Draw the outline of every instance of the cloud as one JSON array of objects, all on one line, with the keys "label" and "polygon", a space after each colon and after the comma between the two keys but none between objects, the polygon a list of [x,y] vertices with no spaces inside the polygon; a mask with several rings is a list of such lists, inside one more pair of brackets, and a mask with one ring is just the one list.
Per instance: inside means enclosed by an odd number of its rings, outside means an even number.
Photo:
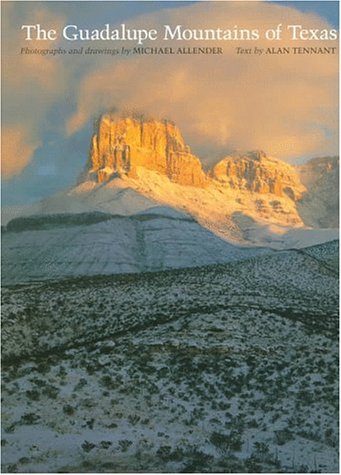
[{"label": "cloud", "polygon": [[16,126],[14,127],[3,127],[2,132],[2,173],[5,178],[15,175],[22,171],[27,166],[34,151],[39,145],[39,144],[32,136],[24,126]]},{"label": "cloud", "polygon": [[[6,2],[3,6],[3,31],[2,112],[3,124],[5,128],[3,139],[5,150],[2,157],[2,167],[6,179],[18,173],[25,167],[32,157],[36,148],[41,142],[47,115],[52,105],[60,100],[65,90],[65,83],[67,79],[67,71],[64,65],[54,57],[31,54],[20,54],[21,47],[27,47],[31,49],[47,49],[53,46],[52,41],[35,41],[25,42],[21,30],[21,25],[27,23],[34,24],[39,23],[49,28],[61,26],[65,20],[63,16],[57,15],[52,18],[48,9],[39,7],[33,8],[21,3],[17,4]],[[15,140],[19,140],[16,145]]]},{"label": "cloud", "polygon": [[[118,109],[137,109],[156,117],[169,117],[179,125],[187,141],[198,151],[204,151],[209,162],[229,149],[265,149],[268,153],[287,159],[308,155],[333,154],[337,149],[337,111],[338,63],[334,55],[289,55],[273,54],[260,57],[246,54],[236,54],[236,47],[250,48],[314,46],[336,46],[336,42],[291,41],[286,30],[281,41],[260,41],[194,42],[158,42],[158,46],[219,46],[224,48],[224,55],[175,55],[135,56],[125,59],[118,59],[85,75],[79,86],[77,110],[70,118],[67,124],[68,133],[72,133],[80,128],[99,111],[111,105]],[[311,28],[331,28],[316,15],[299,12],[292,8],[267,3],[229,2],[218,2],[213,4],[202,3],[177,10],[164,11],[134,20],[130,25],[156,26],[161,33],[163,24],[175,25],[180,24],[185,28],[258,28],[263,32],[278,25],[298,24]]]},{"label": "cloud", "polygon": [[[5,2],[3,6],[3,117],[9,153],[4,154],[3,169],[8,177],[21,171],[30,160],[36,146],[45,140],[47,133],[56,141],[57,133],[75,134],[100,112],[112,107],[119,111],[133,109],[152,116],[173,119],[180,128],[188,144],[209,164],[232,149],[263,149],[270,154],[289,160],[297,157],[336,153],[338,129],[338,61],[333,55],[269,55],[260,57],[244,54],[236,55],[236,47],[316,46],[316,42],[292,42],[286,37],[281,41],[268,42],[258,41],[195,42],[191,41],[155,42],[151,46],[196,47],[209,46],[223,47],[224,55],[150,55],[123,57],[119,56],[59,57],[18,54],[21,47],[39,48],[58,47],[57,42],[25,42],[20,27],[26,23],[37,23],[59,30],[69,22],[87,26],[108,22],[113,25],[118,21],[137,28],[156,28],[162,33],[164,24],[181,25],[185,28],[257,28],[262,31],[280,24],[301,24],[310,28],[331,28],[320,17],[287,7],[266,2],[203,2],[162,10],[132,18],[134,4],[121,6],[119,21],[116,16],[116,5],[100,1],[95,7],[70,12],[65,2]],[[104,48],[121,47],[119,42],[99,42],[65,45]],[[16,147],[10,136],[18,138]],[[331,45],[328,41],[317,44],[325,46]]]}]

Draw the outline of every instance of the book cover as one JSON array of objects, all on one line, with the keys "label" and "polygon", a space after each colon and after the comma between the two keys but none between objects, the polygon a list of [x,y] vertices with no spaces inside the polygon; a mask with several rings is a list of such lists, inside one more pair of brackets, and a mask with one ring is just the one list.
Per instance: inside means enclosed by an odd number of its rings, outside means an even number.
[{"label": "book cover", "polygon": [[339,2],[317,1],[107,1],[4,1],[2,6],[2,472],[149,473],[333,473],[338,471],[338,296],[339,159],[338,154]]}]

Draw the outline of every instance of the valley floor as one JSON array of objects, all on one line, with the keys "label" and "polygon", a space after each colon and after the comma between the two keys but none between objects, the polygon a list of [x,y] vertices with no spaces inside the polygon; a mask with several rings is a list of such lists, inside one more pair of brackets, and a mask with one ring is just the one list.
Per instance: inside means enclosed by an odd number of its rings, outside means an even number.
[{"label": "valley floor", "polygon": [[9,472],[338,472],[338,277],[332,264],[337,251],[336,242],[306,252],[290,251],[231,264],[147,274],[76,279],[68,281],[3,288],[3,361],[2,470]]}]

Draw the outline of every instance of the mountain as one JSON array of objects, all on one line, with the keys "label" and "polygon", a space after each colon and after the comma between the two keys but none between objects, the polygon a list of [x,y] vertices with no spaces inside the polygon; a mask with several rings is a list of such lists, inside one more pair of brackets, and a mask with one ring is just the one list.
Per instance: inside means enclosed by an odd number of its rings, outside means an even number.
[{"label": "mountain", "polygon": [[[205,173],[199,158],[192,154],[175,124],[169,120],[157,121],[140,116],[120,118],[108,112],[99,118],[92,137],[88,162],[79,180],[80,185],[96,183],[113,192],[115,186],[112,181],[121,187],[121,179],[129,190],[134,190],[141,195],[140,201],[151,200],[158,205],[170,206],[193,215],[198,222],[223,238],[235,243],[268,245],[272,241],[279,247],[286,247],[281,237],[294,228],[336,228],[338,224],[338,158],[313,159],[299,168],[267,155],[264,151],[236,152],[225,157]],[[99,192],[102,196],[103,190],[98,186],[92,189],[92,198],[96,203],[94,209],[98,209],[98,199],[94,196]]]},{"label": "mountain", "polygon": [[337,239],[338,161],[335,157],[313,160],[300,167],[295,167],[267,155],[263,151],[236,152],[225,157],[210,170],[205,172],[198,157],[191,153],[178,128],[170,121],[157,121],[140,117],[117,118],[111,114],[104,114],[99,119],[92,136],[88,160],[75,187],[59,193],[32,205],[3,210],[3,222],[6,226],[3,238],[3,257],[5,282],[12,283],[51,278],[56,279],[73,276],[161,270],[228,262],[246,258],[259,253],[259,247],[275,249],[301,248]]}]

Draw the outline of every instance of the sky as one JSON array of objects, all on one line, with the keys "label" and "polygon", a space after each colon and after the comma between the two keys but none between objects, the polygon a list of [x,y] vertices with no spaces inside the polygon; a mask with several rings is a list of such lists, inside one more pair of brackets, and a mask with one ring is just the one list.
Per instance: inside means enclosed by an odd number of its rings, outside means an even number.
[{"label": "sky", "polygon": [[311,12],[317,14],[323,18],[327,21],[333,26],[339,28],[339,2],[337,1],[301,1],[288,1],[282,0],[280,1],[276,1],[270,2],[284,6],[292,6],[296,9],[303,12]]},{"label": "sky", "polygon": [[[178,125],[186,141],[208,168],[234,149],[247,150],[260,149],[291,163],[322,155],[338,154],[338,55],[265,55],[261,57],[236,53],[236,47],[250,48],[314,46],[337,46],[337,41],[292,41],[284,29],[281,40],[273,41],[264,40],[263,32],[278,25],[299,24],[306,28],[322,30],[338,28],[338,2],[123,2],[81,2],[50,2],[2,2],[2,195],[3,205],[30,202],[71,186],[75,183],[87,161],[94,120],[99,114],[109,108],[117,111],[136,110],[157,118],[171,118]],[[134,47],[133,43],[107,42],[25,41],[21,25],[37,23],[59,31],[67,24],[76,24],[84,28],[101,28],[107,23],[114,27],[123,23],[132,28],[157,28],[161,33],[164,24],[181,25],[187,28],[258,28],[262,38],[254,42],[243,41],[179,42],[172,46],[212,46],[223,47],[223,55],[92,56],[79,55],[47,56],[20,53],[21,48],[28,47],[32,49],[91,47],[106,48]],[[144,46],[171,46],[160,40]]]}]

